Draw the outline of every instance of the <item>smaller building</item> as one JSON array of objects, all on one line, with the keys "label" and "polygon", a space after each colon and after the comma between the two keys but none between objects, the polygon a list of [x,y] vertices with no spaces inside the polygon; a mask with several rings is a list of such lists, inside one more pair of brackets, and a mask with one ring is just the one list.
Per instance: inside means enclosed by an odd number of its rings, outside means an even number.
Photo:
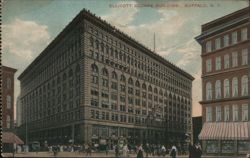
[{"label": "smaller building", "polygon": [[192,117],[193,132],[193,143],[195,143],[200,140],[199,139],[198,137],[201,131],[202,127],[202,116],[198,116],[196,117]]}]

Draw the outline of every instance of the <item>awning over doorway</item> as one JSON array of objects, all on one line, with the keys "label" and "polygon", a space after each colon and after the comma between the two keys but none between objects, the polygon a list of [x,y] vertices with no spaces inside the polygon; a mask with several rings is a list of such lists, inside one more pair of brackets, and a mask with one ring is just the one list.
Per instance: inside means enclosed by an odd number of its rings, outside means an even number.
[{"label": "awning over doorway", "polygon": [[3,132],[2,135],[2,142],[5,143],[14,144],[12,143],[20,144],[24,144],[24,142],[17,136],[13,133],[11,132]]},{"label": "awning over doorway", "polygon": [[202,140],[249,140],[250,138],[250,122],[206,122],[208,123],[204,123],[200,134],[199,135],[199,139]]}]

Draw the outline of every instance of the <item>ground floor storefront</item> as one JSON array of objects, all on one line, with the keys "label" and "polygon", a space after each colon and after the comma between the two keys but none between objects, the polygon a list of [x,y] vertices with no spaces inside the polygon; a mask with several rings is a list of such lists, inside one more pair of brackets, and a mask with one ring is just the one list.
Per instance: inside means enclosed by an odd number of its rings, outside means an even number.
[{"label": "ground floor storefront", "polygon": [[221,123],[205,123],[199,136],[199,137],[202,141],[202,143],[203,153],[209,155],[246,155],[250,150],[250,123],[248,122],[225,122]]},{"label": "ground floor storefront", "polygon": [[107,124],[103,124],[94,122],[87,122],[83,123],[74,123],[62,126],[47,128],[38,130],[34,130],[28,129],[26,135],[26,128],[22,129],[20,134],[25,141],[31,142],[36,141],[40,142],[41,146],[50,145],[60,145],[81,144],[79,145],[90,143],[94,146],[104,149],[108,144],[109,149],[113,149],[114,145],[118,143],[119,139],[124,139],[125,143],[133,145],[144,144],[148,143],[151,144],[164,144],[168,148],[174,145],[184,150],[187,143],[185,141],[184,132],[169,131],[161,127],[134,126],[122,125],[116,125],[111,123]]}]

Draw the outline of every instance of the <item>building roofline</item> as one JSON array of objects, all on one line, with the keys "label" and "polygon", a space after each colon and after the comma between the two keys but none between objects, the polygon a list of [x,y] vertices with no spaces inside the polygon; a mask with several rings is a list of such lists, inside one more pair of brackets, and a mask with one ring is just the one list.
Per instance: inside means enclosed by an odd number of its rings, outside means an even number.
[{"label": "building roofline", "polygon": [[202,28],[205,27],[207,27],[212,24],[219,22],[232,16],[236,14],[238,14],[242,12],[248,12],[246,11],[250,9],[250,6],[243,8],[234,12],[233,12],[221,17],[211,21],[204,24],[202,24]]},{"label": "building roofline", "polygon": [[132,45],[136,46],[136,48],[137,48],[143,52],[145,52],[152,57],[156,59],[160,60],[161,63],[165,64],[174,70],[178,72],[183,74],[186,77],[191,80],[195,80],[193,79],[195,78],[188,73],[183,70],[167,60],[158,54],[154,52],[131,37],[118,29],[99,17],[89,11],[90,10],[83,9],[77,15],[54,39],[35,59],[21,74],[18,78],[19,80],[27,73],[28,69],[37,63],[43,55],[46,55],[48,50],[52,47],[53,47],[55,43],[59,40],[76,24],[84,19],[86,19],[99,24],[101,25],[110,33],[121,38]]},{"label": "building roofline", "polygon": [[7,66],[1,65],[1,70],[5,69],[6,70],[11,71],[15,73],[17,70],[18,69],[12,68]]}]

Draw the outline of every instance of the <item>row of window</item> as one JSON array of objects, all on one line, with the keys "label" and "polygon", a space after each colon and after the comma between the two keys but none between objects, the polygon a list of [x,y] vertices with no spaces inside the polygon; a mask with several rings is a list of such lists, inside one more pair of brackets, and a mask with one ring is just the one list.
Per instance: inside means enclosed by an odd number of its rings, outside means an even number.
[{"label": "row of window", "polygon": [[[230,68],[230,64],[231,62],[231,67],[233,68],[238,66],[239,65],[238,62],[239,61],[238,52],[233,52],[232,55],[232,59],[230,63],[230,58],[229,54],[224,55],[224,69],[228,69]],[[248,49],[243,49],[241,55],[241,65],[247,65],[248,63]],[[215,70],[217,71],[222,69],[222,63],[221,56],[217,56],[219,57],[216,57],[215,62]],[[206,72],[211,72],[213,68],[212,59],[207,59],[206,62]]]},{"label": "row of window", "polygon": [[140,124],[145,124],[146,122],[146,118],[137,117],[124,115],[125,114],[119,114],[111,113],[111,114],[108,112],[103,112],[96,110],[91,110],[91,113],[90,118],[94,119],[107,120],[123,122],[133,123]]},{"label": "row of window", "polygon": [[[247,30],[248,32],[247,28],[243,28],[240,30],[240,37],[238,40],[239,35],[238,34],[239,32],[237,31],[231,32],[233,33],[229,35],[229,34],[224,35],[223,38],[219,37],[215,39],[214,43],[211,41],[207,41],[206,44],[206,53],[211,52],[215,50],[221,49],[221,48],[229,46],[230,44],[232,45],[238,43],[239,41],[243,41],[247,40],[248,36],[247,38]],[[224,40],[223,41],[223,42],[220,41]]]},{"label": "row of window", "polygon": [[[157,94],[163,95],[163,93],[161,89],[159,90],[155,87],[153,90],[152,86],[150,85],[147,87],[145,83],[143,83],[141,84],[137,79],[134,84],[134,82],[132,78],[130,76],[127,83],[132,86],[135,85],[135,87],[142,88],[144,90],[148,90],[149,92],[153,92]],[[91,65],[92,71],[92,77],[91,82],[94,84],[99,84],[99,72],[98,67],[94,64]],[[102,86],[104,87],[108,87],[109,85],[109,80],[105,78],[105,76],[108,77],[108,73],[106,68],[103,68],[102,71],[103,78],[102,79]],[[113,70],[111,77],[112,80],[118,80],[118,76],[116,72],[114,71]],[[117,82],[112,81],[111,84],[111,88],[117,90],[118,88],[118,86]],[[120,78],[120,82],[126,84],[126,77],[123,75],[121,75]],[[129,94],[133,94],[133,88],[129,86],[128,91]],[[122,91],[125,91],[125,85],[121,84],[120,87]],[[165,93],[164,95],[166,95]]]},{"label": "row of window", "polygon": [[135,56],[132,56],[127,53],[119,51],[118,51],[114,48],[104,44],[104,43],[99,41],[98,39],[94,39],[93,37],[90,37],[90,46],[98,50],[94,52],[91,48],[90,53],[92,57],[93,58],[97,60],[105,61],[104,56],[106,57],[106,61],[110,59],[112,59],[110,60],[116,59],[122,62],[127,65],[127,64],[132,66],[130,67],[138,70],[138,73],[140,69],[141,70],[147,73],[159,78],[160,79],[166,79],[170,77],[177,78],[179,79],[178,84],[183,85],[183,87],[188,87],[190,86],[185,84],[188,83],[185,78],[171,70],[167,70],[164,65],[159,65],[159,64],[152,61],[151,58],[146,58],[142,56],[140,57],[139,53],[134,52]]},{"label": "row of window", "polygon": [[[228,105],[224,106],[216,106],[215,109],[210,106],[206,107],[206,121],[209,122],[214,121],[212,120],[219,121],[236,121],[240,121],[239,114],[239,105],[233,105],[231,106]],[[242,104],[241,111],[241,116],[242,116],[241,120],[244,121],[248,121],[249,119],[249,105],[247,104]],[[213,119],[213,110],[215,110],[215,119]],[[222,117],[224,114],[224,120]],[[223,111],[224,108],[224,113]]]},{"label": "row of window", "polygon": [[[230,86],[230,82],[229,79],[224,79],[223,84],[223,88],[224,98],[229,98],[230,96],[230,88],[231,88],[231,95],[232,97],[236,97],[239,95],[238,88],[239,90],[238,82],[238,78],[234,76],[231,82],[231,87]],[[241,77],[241,96],[247,96],[248,94],[248,79],[247,75],[245,75]],[[215,91],[214,95],[215,99],[221,99],[222,97],[222,84],[220,80],[217,80],[215,83],[214,89]],[[207,82],[206,85],[206,100],[210,100],[213,99],[213,88],[211,82]]]}]

